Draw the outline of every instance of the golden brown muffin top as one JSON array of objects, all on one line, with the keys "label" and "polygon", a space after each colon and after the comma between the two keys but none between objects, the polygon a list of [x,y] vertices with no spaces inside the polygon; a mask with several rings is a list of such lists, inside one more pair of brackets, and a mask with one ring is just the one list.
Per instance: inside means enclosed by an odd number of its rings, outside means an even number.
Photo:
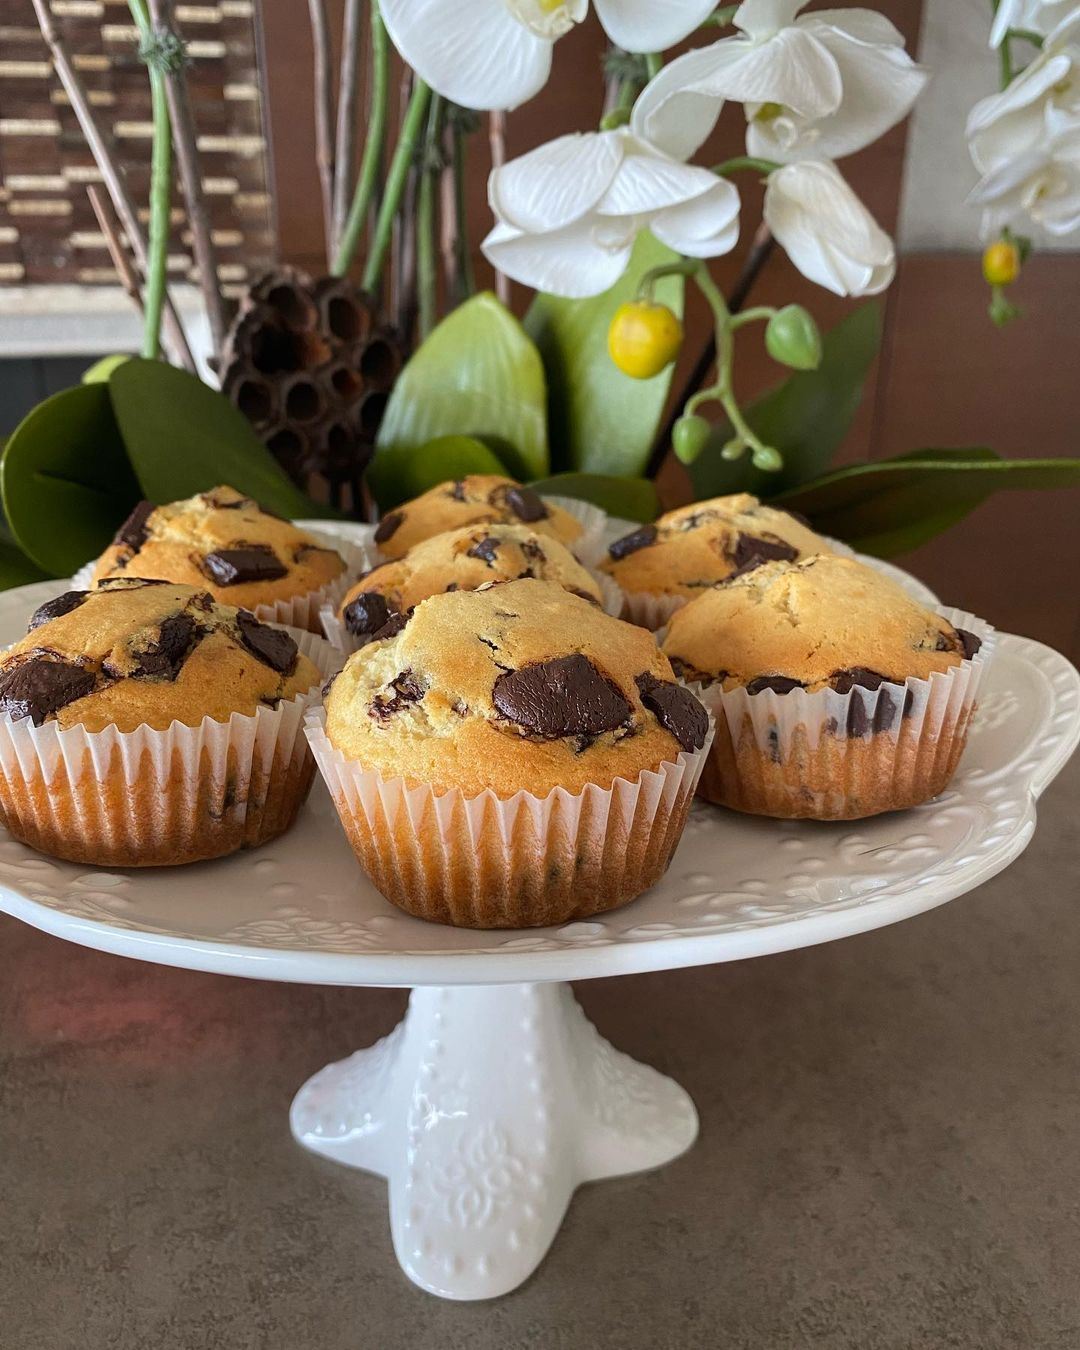
[{"label": "golden brown muffin top", "polygon": [[384,515],[377,526],[374,538],[383,555],[390,559],[400,558],[417,544],[443,532],[478,523],[497,522],[524,524],[539,533],[553,536],[569,546],[583,533],[581,523],[567,511],[543,499],[530,488],[511,479],[493,475],[470,475],[461,479],[442,483]]},{"label": "golden brown muffin top", "polygon": [[794,688],[849,690],[856,685],[874,689],[884,682],[903,683],[907,677],[927,678],[934,671],[945,671],[975,654],[982,641],[924,607],[887,576],[860,562],[828,553],[796,562],[769,562],[707,591],[678,611],[671,620],[662,648],[682,676],[705,683],[723,682],[725,688],[746,687],[752,694],[768,688],[784,694]]},{"label": "golden brown muffin top", "polygon": [[136,578],[107,579],[93,591],[69,591],[43,604],[30,618],[27,635],[0,658],[0,711],[16,719],[30,717],[35,725],[52,720],[64,728],[80,724],[92,732],[113,725],[125,732],[142,725],[164,731],[175,721],[194,727],[206,717],[226,722],[232,713],[248,714],[307,691],[319,682],[320,674],[286,630],[261,623],[248,612],[217,604],[205,590]]},{"label": "golden brown muffin top", "polygon": [[366,574],[344,597],[338,613],[350,633],[363,639],[376,633],[394,614],[407,613],[432,595],[455,590],[471,591],[488,584],[531,577],[552,581],[599,605],[602,593],[596,581],[560,541],[550,536],[541,536],[527,526],[496,523],[484,523],[440,534],[415,546],[403,558],[382,564]]},{"label": "golden brown muffin top", "polygon": [[790,560],[830,551],[827,544],[794,515],[762,504],[750,494],[738,494],[696,503],[674,510],[614,541],[600,565],[626,592],[693,597],[720,581],[774,559]]},{"label": "golden brown muffin top", "polygon": [[591,782],[607,789],[617,777],[631,780],[704,743],[709,720],[700,703],[674,681],[670,665],[646,631],[611,617],[552,582],[524,579],[477,590],[442,593],[422,602],[409,619],[396,618],[379,638],[352,655],[326,696],[327,733],[335,748],[367,769],[442,791],[458,788],[471,797],[488,788],[504,799],[522,790],[542,797],[558,786],[576,794]]},{"label": "golden brown muffin top", "polygon": [[346,567],[337,551],[320,545],[296,526],[261,509],[255,501],[224,485],[188,499],[157,507],[143,501],[134,510],[94,569],[94,582],[111,577],[132,576],[157,579],[198,587],[226,604],[250,608],[308,594],[336,579]]}]

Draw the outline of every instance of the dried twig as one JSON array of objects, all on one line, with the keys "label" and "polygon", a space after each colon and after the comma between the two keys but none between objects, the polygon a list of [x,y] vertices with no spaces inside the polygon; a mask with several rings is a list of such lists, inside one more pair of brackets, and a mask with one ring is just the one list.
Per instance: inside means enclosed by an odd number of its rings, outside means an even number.
[{"label": "dried twig", "polygon": [[343,276],[349,272],[362,232],[367,225],[373,237],[377,215],[378,189],[382,174],[389,93],[389,39],[381,18],[378,0],[370,0],[370,48],[371,74],[368,127],[358,180],[344,228],[336,241],[331,270],[334,275]]},{"label": "dried twig", "polygon": [[110,257],[124,290],[134,303],[141,314],[143,313],[143,302],[138,276],[123,245],[103,195],[97,185],[88,185],[87,194],[100,230],[105,238]]},{"label": "dried twig", "polygon": [[338,91],[337,124],[333,201],[332,256],[342,237],[352,195],[352,181],[355,155],[356,117],[361,41],[361,0],[346,0],[343,27],[340,71]]},{"label": "dried twig", "polygon": [[313,88],[316,142],[316,161],[320,177],[326,253],[328,267],[335,247],[335,234],[333,216],[333,203],[335,187],[335,172],[332,130],[334,119],[333,90],[330,78],[330,39],[325,0],[309,0],[309,12],[314,54]]},{"label": "dried twig", "polygon": [[[216,250],[213,242],[197,151],[197,140],[185,72],[182,65],[166,74],[166,92],[177,162],[201,289],[211,331],[215,357],[220,360],[225,341],[227,326],[225,308],[218,280]],[[173,27],[173,0],[149,0],[151,18],[156,29],[172,31]]]},{"label": "dried twig", "polygon": [[[489,141],[492,171],[496,170],[504,164],[506,156],[505,143],[505,111],[497,110],[489,113]],[[510,286],[509,277],[496,269],[495,278],[497,298],[504,304],[508,305],[510,300]]]},{"label": "dried twig", "polygon": [[[136,208],[116,159],[91,107],[84,85],[75,70],[64,43],[54,23],[48,0],[32,0],[39,26],[50,51],[53,63],[97,166],[100,171],[140,269],[146,274],[148,253],[147,240],[139,221]],[[170,299],[165,297],[165,320],[174,356],[191,372],[196,368],[182,325]]]}]

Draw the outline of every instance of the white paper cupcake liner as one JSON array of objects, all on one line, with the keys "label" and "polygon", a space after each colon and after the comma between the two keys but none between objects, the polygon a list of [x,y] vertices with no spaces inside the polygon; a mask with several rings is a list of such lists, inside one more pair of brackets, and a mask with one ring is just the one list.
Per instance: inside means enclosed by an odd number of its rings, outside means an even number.
[{"label": "white paper cupcake liner", "polygon": [[568,546],[577,558],[589,568],[594,568],[604,554],[606,546],[605,535],[608,517],[606,512],[592,503],[577,499],[554,494],[540,494],[544,500],[572,515],[583,527],[583,533]]},{"label": "white paper cupcake liner", "polygon": [[355,854],[374,884],[389,901],[416,917],[467,928],[519,928],[558,924],[613,909],[648,889],[663,875],[679,841],[712,738],[712,725],[704,748],[643,772],[633,781],[618,779],[608,790],[592,784],[576,795],[558,787],[542,798],[523,791],[506,800],[487,790],[471,798],[456,789],[438,795],[429,785],[409,788],[401,777],[387,779],[340,754],[326,735],[324,710],[315,708],[306,714],[305,733]]},{"label": "white paper cupcake liner", "polygon": [[307,793],[315,770],[302,731],[304,715],[320,699],[320,684],[340,667],[341,657],[328,643],[303,629],[291,628],[292,637],[320,671],[320,683],[292,699],[247,715],[235,713],[225,723],[206,717],[195,727],[176,722],[163,731],[144,726],[125,733],[112,726],[98,731],[0,716],[0,818],[15,837],[46,853],[77,862],[113,867],[172,865],[216,857],[265,842],[290,827]]},{"label": "white paper cupcake liner", "polygon": [[[317,544],[338,552],[345,562],[345,569],[340,576],[324,586],[308,593],[256,606],[252,611],[261,622],[302,629],[317,635],[321,632],[319,613],[323,604],[335,607],[355,579],[374,565],[375,559],[364,545],[350,541],[334,533],[304,526],[305,533]],[[92,589],[96,559],[81,567],[71,578],[72,589]],[[221,603],[228,604],[227,594],[222,594]]]},{"label": "white paper cupcake liner", "polygon": [[855,819],[915,805],[939,794],[949,782],[962,754],[981,685],[994,653],[996,633],[988,623],[965,611],[940,607],[937,612],[955,626],[981,637],[983,646],[973,658],[925,679],[908,678],[901,694],[898,684],[884,684],[876,691],[856,686],[844,695],[833,690],[747,693],[745,689],[689,685],[717,720],[717,733],[700,785],[700,794],[712,802],[750,813],[786,818]]}]

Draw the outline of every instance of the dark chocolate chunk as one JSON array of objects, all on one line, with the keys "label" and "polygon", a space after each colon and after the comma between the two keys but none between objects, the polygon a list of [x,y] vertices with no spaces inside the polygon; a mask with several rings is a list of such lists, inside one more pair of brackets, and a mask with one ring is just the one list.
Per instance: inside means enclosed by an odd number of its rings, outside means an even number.
[{"label": "dark chocolate chunk", "polygon": [[902,684],[903,680],[897,680],[865,667],[855,667],[835,671],[830,678],[831,688],[844,695],[856,686],[875,691],[884,683]]},{"label": "dark chocolate chunk", "polygon": [[200,494],[203,501],[209,508],[225,510],[239,510],[253,508],[257,510],[261,509],[256,501],[249,497],[242,497],[237,500],[224,500],[217,497],[213,492]]},{"label": "dark chocolate chunk", "polygon": [[372,702],[369,711],[372,717],[383,720],[399,712],[406,707],[422,700],[426,691],[411,670],[406,669],[396,676],[389,686],[394,692],[388,697],[379,697]]},{"label": "dark chocolate chunk", "polygon": [[533,562],[542,562],[546,560],[546,556],[543,549],[537,540],[533,539],[526,539],[520,542],[520,546],[523,556]]},{"label": "dark chocolate chunk", "polygon": [[780,675],[762,675],[752,680],[745,686],[747,694],[752,696],[765,691],[770,691],[783,695],[806,686],[801,681]]},{"label": "dark chocolate chunk", "polygon": [[506,491],[505,502],[522,522],[533,523],[548,518],[550,513],[540,496],[530,488],[522,486],[513,486]]},{"label": "dark chocolate chunk", "polygon": [[295,669],[298,657],[298,647],[293,638],[285,631],[259,622],[251,612],[242,609],[237,612],[237,622],[242,643],[254,656],[279,674],[288,675]]},{"label": "dark chocolate chunk", "polygon": [[964,659],[971,660],[981,649],[983,642],[981,638],[967,630],[957,628],[956,632]]},{"label": "dark chocolate chunk", "polygon": [[82,605],[89,593],[85,590],[70,590],[44,603],[35,610],[30,619],[27,629],[30,632],[43,625],[72,611]]},{"label": "dark chocolate chunk", "polygon": [[[850,703],[846,724],[847,736],[854,738],[860,738],[872,732],[876,733],[892,729],[900,707],[889,686],[878,690],[876,700],[871,700],[856,689]],[[910,689],[905,695],[903,710],[904,716],[909,712],[913,697]],[[873,705],[872,717],[869,709],[871,701]]]},{"label": "dark chocolate chunk", "polygon": [[162,620],[159,629],[159,636],[145,652],[139,653],[139,666],[131,672],[134,678],[163,677],[170,680],[175,680],[187,656],[196,627],[194,619],[188,614],[182,612]]},{"label": "dark chocolate chunk", "polygon": [[535,735],[549,740],[566,736],[596,735],[622,727],[632,719],[632,706],[618,687],[581,653],[537,663],[504,673],[494,683],[493,704],[503,717]]},{"label": "dark chocolate chunk", "polygon": [[497,556],[499,544],[499,540],[491,536],[485,536],[476,542],[467,552],[467,556],[481,559],[489,566],[493,565]]},{"label": "dark chocolate chunk", "polygon": [[658,536],[658,527],[654,524],[647,524],[616,540],[609,546],[608,553],[613,560],[620,560],[634,553],[655,543]]},{"label": "dark chocolate chunk", "polygon": [[104,591],[134,590],[150,586],[166,585],[172,584],[163,579],[132,577],[125,576],[104,578],[97,585],[97,590]]},{"label": "dark chocolate chunk", "polygon": [[223,549],[207,554],[203,560],[203,570],[214,583],[223,587],[251,582],[275,580],[287,575],[288,570],[270,546],[261,544],[246,544],[235,548]]},{"label": "dark chocolate chunk", "polygon": [[0,711],[6,712],[14,721],[30,717],[35,725],[41,725],[47,717],[67,705],[90,694],[95,686],[95,678],[92,672],[78,665],[34,655],[0,675]]},{"label": "dark chocolate chunk", "polygon": [[380,641],[392,638],[402,631],[407,625],[410,615],[399,613],[393,613],[388,619],[372,636],[372,641]]},{"label": "dark chocolate chunk", "polygon": [[750,570],[770,561],[795,561],[798,557],[798,550],[781,540],[760,537],[741,533],[736,539],[731,556],[737,570],[741,573]]},{"label": "dark chocolate chunk", "polygon": [[388,622],[394,609],[383,595],[375,590],[361,593],[344,608],[343,621],[347,630],[355,636],[365,636],[375,633]]},{"label": "dark chocolate chunk", "polygon": [[404,521],[404,514],[398,510],[384,515],[379,522],[374,533],[374,542],[380,544],[390,539]]},{"label": "dark chocolate chunk", "polygon": [[125,546],[135,552],[139,551],[146,540],[148,532],[146,527],[148,518],[156,508],[151,502],[144,500],[137,504],[115,535],[113,544]]},{"label": "dark chocolate chunk", "polygon": [[644,706],[652,712],[663,727],[673,735],[685,752],[699,749],[704,743],[708,729],[708,716],[702,704],[685,687],[673,682],[663,681],[648,673],[637,675],[635,680]]}]

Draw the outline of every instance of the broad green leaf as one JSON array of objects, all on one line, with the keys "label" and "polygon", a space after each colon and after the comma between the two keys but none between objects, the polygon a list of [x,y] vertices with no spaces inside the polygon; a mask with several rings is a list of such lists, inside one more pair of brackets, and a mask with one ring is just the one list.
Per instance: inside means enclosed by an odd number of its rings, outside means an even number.
[{"label": "broad green leaf", "polygon": [[102,357],[85,370],[81,377],[81,383],[107,382],[114,370],[132,358],[128,355],[122,354],[115,354]]},{"label": "broad green leaf", "polygon": [[369,482],[373,493],[384,511],[414,497],[443,482],[473,474],[505,474],[504,466],[486,445],[474,438],[463,436],[443,436],[418,447],[376,457],[369,471]]},{"label": "broad green leaf", "polygon": [[546,391],[543,367],[535,346],[511,313],[489,292],[478,294],[449,314],[420,346],[397,379],[378,433],[376,459],[414,450],[436,438],[449,435],[472,437],[488,445],[512,476],[526,480],[548,471]]},{"label": "broad green leaf", "polygon": [[[775,474],[753,469],[748,456],[733,462],[722,460],[719,451],[733,434],[726,417],[716,426],[709,444],[689,470],[697,499],[744,491],[768,498],[822,475],[848,432],[862,398],[865,382],[880,345],[882,312],[879,304],[872,303],[859,307],[823,336],[823,359],[816,370],[795,373],[744,410],[748,422],[765,443],[776,448],[784,458],[784,468]],[[738,343],[755,340],[753,327],[738,334]]]},{"label": "broad green leaf", "polygon": [[290,480],[240,412],[221,394],[184,371],[157,361],[130,359],[113,370],[106,387],[133,468],[146,498],[159,504],[182,499],[224,483],[256,500],[265,508],[290,518],[324,517],[337,515],[329,508],[315,503]]},{"label": "broad green leaf", "polygon": [[19,548],[49,576],[67,576],[106,547],[140,495],[113,413],[106,385],[98,383],[63,390],[34,407],[8,440],[0,464],[0,489],[9,526]]},{"label": "broad green leaf", "polygon": [[626,478],[606,475],[579,473],[564,473],[535,481],[531,485],[537,492],[569,497],[593,503],[603,509],[610,515],[625,519],[644,522],[653,520],[659,512],[659,503],[653,481],[643,478]]},{"label": "broad green leaf", "polygon": [[[607,349],[608,328],[617,306],[635,297],[640,279],[647,270],[676,259],[677,255],[644,230],[639,236],[628,269],[612,289],[596,297],[577,301],[538,293],[525,317],[525,328],[537,344],[546,369],[549,392],[549,437],[552,448],[552,467],[616,475],[637,475],[644,470],[657,434],[671,384],[673,365],[650,380],[638,381],[622,373],[613,363]],[[682,316],[685,283],[682,277],[669,277],[656,284],[655,298]]]},{"label": "broad green leaf", "polygon": [[0,536],[0,591],[49,579],[50,574],[38,567],[16,544],[6,537]]},{"label": "broad green leaf", "polygon": [[780,496],[776,503],[807,515],[820,532],[842,539],[861,552],[886,557],[912,550],[957,522],[989,495],[999,490],[1080,487],[1080,459],[1002,460],[989,451],[964,449],[918,452],[893,459],[845,467]]}]

